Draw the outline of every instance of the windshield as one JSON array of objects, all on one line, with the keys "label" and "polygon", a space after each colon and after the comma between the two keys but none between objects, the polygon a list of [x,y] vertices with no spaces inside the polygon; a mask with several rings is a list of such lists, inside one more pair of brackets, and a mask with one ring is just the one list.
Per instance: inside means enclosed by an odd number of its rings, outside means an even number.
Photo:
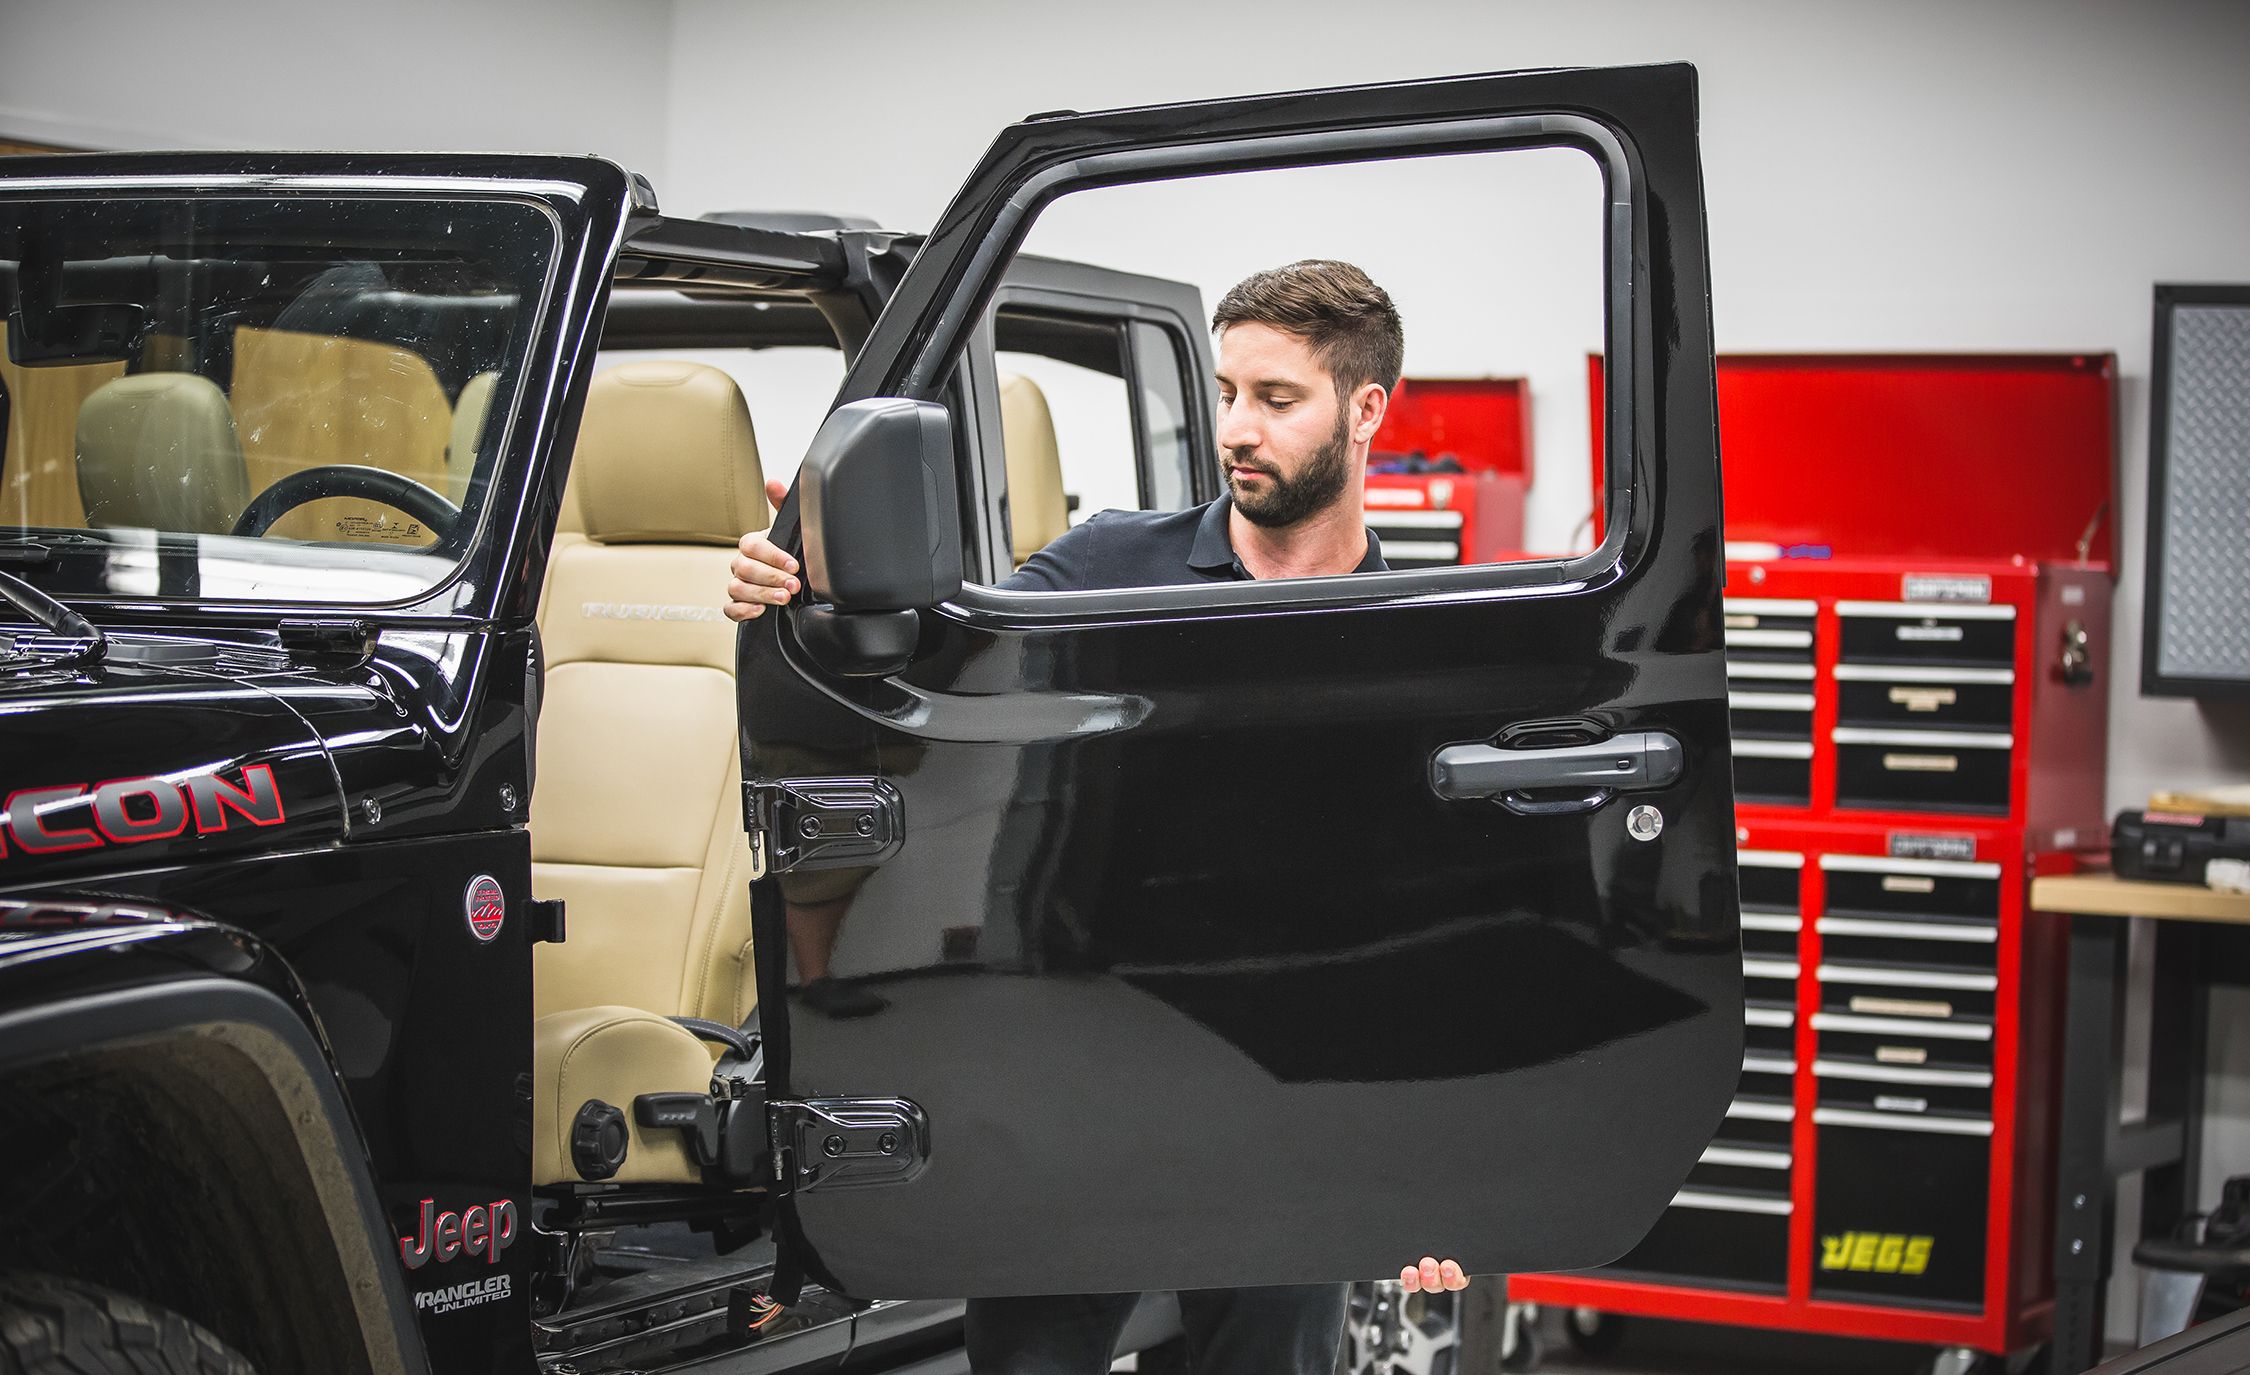
[{"label": "windshield", "polygon": [[413,600],[447,579],[477,531],[495,463],[500,418],[510,413],[557,235],[547,212],[519,201],[262,194],[240,196],[56,198],[0,200],[0,564],[61,597],[189,598],[375,605]]}]

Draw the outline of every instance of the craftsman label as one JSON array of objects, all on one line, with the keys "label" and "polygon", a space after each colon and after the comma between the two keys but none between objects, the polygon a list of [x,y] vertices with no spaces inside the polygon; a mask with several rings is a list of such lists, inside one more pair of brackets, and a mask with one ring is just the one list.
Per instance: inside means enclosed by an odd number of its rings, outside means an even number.
[{"label": "craftsman label", "polygon": [[1902,578],[1902,600],[1910,602],[1931,602],[1985,604],[1991,601],[1991,579],[1983,575],[1949,575],[1907,574]]},{"label": "craftsman label", "polygon": [[503,926],[505,912],[504,894],[497,880],[488,875],[478,875],[469,882],[464,897],[465,915],[470,930],[479,942],[491,942]]},{"label": "craftsman label", "polygon": [[1896,858],[1951,860],[1974,860],[1976,853],[1976,838],[1970,835],[1937,833],[1890,832],[1888,836],[1887,845],[1889,857]]}]

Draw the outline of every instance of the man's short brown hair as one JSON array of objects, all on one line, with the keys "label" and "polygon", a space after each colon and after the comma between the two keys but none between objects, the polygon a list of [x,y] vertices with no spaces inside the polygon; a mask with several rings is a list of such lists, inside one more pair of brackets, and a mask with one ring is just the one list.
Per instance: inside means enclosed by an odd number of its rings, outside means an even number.
[{"label": "man's short brown hair", "polygon": [[1343,397],[1369,381],[1394,390],[1403,367],[1403,328],[1397,309],[1388,294],[1357,267],[1343,261],[1308,259],[1253,274],[1228,291],[1213,312],[1212,328],[1215,333],[1239,323],[1262,324],[1302,338],[1330,370]]}]

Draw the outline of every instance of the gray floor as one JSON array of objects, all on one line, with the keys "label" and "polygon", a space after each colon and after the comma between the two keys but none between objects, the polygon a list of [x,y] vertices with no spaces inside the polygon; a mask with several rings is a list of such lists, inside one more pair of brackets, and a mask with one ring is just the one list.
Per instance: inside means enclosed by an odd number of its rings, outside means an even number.
[{"label": "gray floor", "polygon": [[1538,1368],[1542,1375],[1781,1375],[1785,1372],[1818,1372],[1822,1375],[1916,1375],[1930,1360],[1933,1348],[1896,1343],[1850,1340],[1642,1318],[1628,1318],[1616,1351],[1597,1357],[1580,1354],[1563,1337],[1558,1314],[1543,1314],[1539,1329],[1545,1356]]}]

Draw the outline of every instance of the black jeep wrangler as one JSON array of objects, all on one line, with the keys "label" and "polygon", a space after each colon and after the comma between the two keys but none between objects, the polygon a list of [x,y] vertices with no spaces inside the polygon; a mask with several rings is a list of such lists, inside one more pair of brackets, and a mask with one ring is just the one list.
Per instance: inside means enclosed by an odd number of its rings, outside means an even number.
[{"label": "black jeep wrangler", "polygon": [[[926,238],[815,217],[667,218],[644,182],[593,157],[186,154],[0,159],[0,600],[0,1369],[276,1372],[958,1368],[961,1297],[1373,1279],[1430,1250],[1484,1274],[1607,1262],[1648,1229],[1713,1133],[1740,1067],[1741,994],[1720,604],[1718,473],[1693,71],[1682,66],[1495,75],[1026,120],[1006,131]],[[1209,345],[1193,287],[1016,253],[1031,218],[1075,188],[1259,169],[1559,146],[1593,159],[1605,195],[1607,525],[1590,554],[1512,564],[1101,593],[1025,594],[991,586],[1070,519],[1044,400],[1004,359],[1055,359],[1122,384],[1139,503],[1179,508],[1216,498]],[[767,365],[835,395],[776,514],[738,374]],[[718,609],[730,546],[769,521],[806,562],[807,594],[739,630]],[[1442,1319],[1366,1294],[1350,1351],[1364,1366],[1427,1363]],[[1399,1056],[1397,1027],[1431,1028],[1426,1049]]]}]

